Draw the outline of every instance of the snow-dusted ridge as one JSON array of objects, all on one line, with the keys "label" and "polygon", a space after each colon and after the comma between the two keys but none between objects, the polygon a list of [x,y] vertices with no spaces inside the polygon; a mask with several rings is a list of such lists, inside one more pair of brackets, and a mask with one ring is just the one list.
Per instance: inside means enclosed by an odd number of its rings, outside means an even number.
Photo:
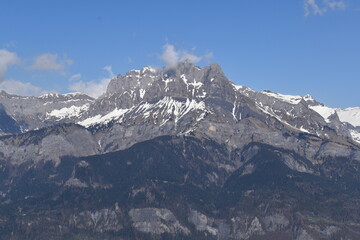
[{"label": "snow-dusted ridge", "polygon": [[78,122],[78,124],[84,126],[84,127],[88,127],[100,124],[106,124],[114,120],[121,122],[123,116],[126,113],[131,110],[129,109],[117,109],[117,108],[103,116],[100,115],[100,114],[86,119],[82,121]]},{"label": "snow-dusted ridge", "polygon": [[292,125],[286,121],[285,121],[280,117],[276,114],[275,114],[273,109],[272,108],[268,106],[264,106],[260,103],[256,103],[257,107],[260,109],[265,113],[275,118],[282,123],[287,126],[291,128],[302,132],[309,133],[311,132],[303,126],[302,126],[299,128],[296,127]]},{"label": "snow-dusted ridge", "polygon": [[168,121],[172,117],[176,118],[174,120],[175,124],[189,112],[199,110],[205,112],[210,112],[207,110],[204,102],[198,102],[193,99],[188,99],[184,102],[175,99],[168,96],[153,104],[145,103],[136,108],[135,112],[143,114],[144,118],[148,118],[152,115],[158,116],[161,115],[164,119],[161,125]]},{"label": "snow-dusted ridge", "polygon": [[57,98],[61,96],[61,94],[54,92],[48,92],[50,93],[46,93],[38,97],[42,99],[51,98]]},{"label": "snow-dusted ridge", "polygon": [[309,106],[312,110],[313,110],[320,114],[324,119],[326,122],[330,123],[330,121],[329,117],[336,113],[338,116],[341,122],[342,122],[350,124],[355,127],[359,127],[360,125],[360,107],[347,108],[343,109],[339,108],[332,108],[319,104],[321,105]]},{"label": "snow-dusted ridge", "polygon": [[66,118],[79,117],[89,109],[90,105],[88,102],[87,104],[86,104],[82,106],[76,106],[66,107],[59,109],[52,110],[51,112],[46,114],[46,119],[49,119],[53,117],[57,119],[57,121],[61,120]]},{"label": "snow-dusted ridge", "polygon": [[[169,77],[166,72],[160,72],[163,70],[150,67],[145,67],[140,70],[132,70],[123,77],[130,80],[126,80],[130,88],[122,89],[122,94],[127,93],[134,100],[136,96],[142,100],[147,99],[152,93],[151,86],[162,86],[165,93],[172,92],[171,88],[184,86],[189,94],[185,102],[176,100],[170,96],[164,97],[155,103],[143,102],[140,104],[133,106],[133,109],[115,109],[111,112],[104,115],[94,115],[90,118],[83,120],[79,123],[87,127],[98,124],[105,124],[111,121],[121,121],[125,115],[132,113],[134,117],[140,115],[145,119],[152,117],[158,120],[157,116],[161,116],[160,124],[164,124],[172,119],[177,123],[183,116],[192,111],[198,110],[207,111],[205,105],[200,99],[205,99],[208,95],[205,84],[202,80],[189,75],[185,72],[178,75]],[[331,124],[331,116],[337,113],[341,121],[349,123],[355,126],[360,126],[360,121],[357,112],[359,112],[357,108],[343,110],[330,108],[318,103],[311,95],[299,96],[276,93],[266,90],[259,92],[255,91],[248,87],[234,84],[230,82],[237,95],[239,93],[255,100],[255,105],[265,113],[277,119],[284,124],[298,131],[315,134],[322,136],[321,130],[316,127],[316,123],[302,122],[297,119],[302,118],[299,114],[300,109],[308,108],[322,116],[326,123]],[[233,118],[237,121],[235,113],[237,109],[236,100],[233,104],[232,113]],[[351,134],[354,138],[357,132],[355,129]],[[210,80],[211,84],[216,79],[211,76]],[[279,101],[286,105],[278,104]],[[302,106],[296,106],[302,102]],[[158,124],[155,120],[153,124]]]},{"label": "snow-dusted ridge", "polygon": [[[212,112],[206,109],[205,103],[201,101],[199,102],[193,99],[187,99],[184,101],[177,100],[171,97],[166,96],[160,100],[154,103],[143,102],[138,105],[133,107],[129,109],[116,109],[102,116],[100,114],[86,119],[78,122],[78,124],[87,127],[98,125],[108,124],[109,122],[114,121],[121,123],[125,115],[134,116],[140,116],[144,119],[147,119],[151,117],[155,119],[159,118],[163,120],[158,124],[162,125],[169,121],[169,119],[174,119],[175,124],[177,124],[179,120],[189,113],[193,111],[200,111],[203,113],[208,113]],[[195,120],[200,121],[205,115],[201,115],[200,117]]]},{"label": "snow-dusted ridge", "polygon": [[[31,117],[40,121],[46,120],[46,124],[60,122],[74,122],[86,127],[91,127],[97,125],[106,125],[110,122],[138,124],[143,121],[150,124],[160,125],[168,123],[175,124],[182,124],[181,119],[188,115],[184,124],[188,121],[195,122],[205,118],[211,109],[221,121],[236,123],[240,122],[244,116],[249,116],[249,109],[264,116],[264,114],[275,118],[283,124],[297,131],[314,134],[325,138],[324,126],[328,126],[342,136],[351,136],[355,141],[360,141],[360,107],[343,109],[331,108],[319,103],[310,95],[298,96],[276,93],[266,90],[259,92],[245,86],[235,84],[227,79],[217,64],[202,69],[194,65],[185,65],[188,63],[181,63],[173,71],[147,66],[139,70],[131,70],[124,75],[119,75],[111,80],[105,94],[95,100],[79,92],[63,94],[53,92],[45,94],[39,97],[29,97],[29,101],[23,97],[2,93],[4,101],[18,101],[16,104],[9,102],[8,106],[13,108],[10,115],[18,117],[19,109],[12,106],[23,106],[25,116],[31,108]],[[225,99],[233,106],[217,106],[214,99]],[[29,121],[33,125],[28,129],[34,129],[42,126]],[[31,104],[25,104],[31,100]]]},{"label": "snow-dusted ridge", "polygon": [[330,123],[330,121],[329,117],[336,113],[336,110],[332,108],[327,107],[322,105],[318,105],[314,106],[309,106],[309,108],[310,108],[321,115],[327,123]]},{"label": "snow-dusted ridge", "polygon": [[88,98],[92,98],[91,97],[83,93],[78,92],[74,92],[61,94],[54,92],[48,92],[50,93],[46,93],[38,97],[40,99],[57,98],[63,97],[66,98],[79,97],[84,96]]},{"label": "snow-dusted ridge", "polygon": [[359,131],[355,129],[356,127],[360,127],[360,107],[348,108],[344,109],[338,108],[331,108],[321,104],[313,106],[309,106],[309,109],[310,108],[322,116],[327,123],[331,123],[331,121],[330,117],[336,114],[341,122],[349,124],[354,127],[354,129],[349,128],[349,132],[353,140],[359,143],[360,143],[360,131]]},{"label": "snow-dusted ridge", "polygon": [[280,100],[291,104],[299,104],[302,99],[302,97],[301,96],[285,95],[284,94],[276,93],[269,91],[265,90],[260,93],[262,93],[269,96]]}]

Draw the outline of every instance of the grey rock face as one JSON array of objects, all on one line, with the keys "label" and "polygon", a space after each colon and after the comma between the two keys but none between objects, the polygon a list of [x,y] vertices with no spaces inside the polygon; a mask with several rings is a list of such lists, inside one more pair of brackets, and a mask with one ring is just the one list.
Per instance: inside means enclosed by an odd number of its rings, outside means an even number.
[{"label": "grey rock face", "polygon": [[188,218],[189,222],[193,223],[198,231],[205,231],[214,236],[218,235],[218,231],[219,232],[215,225],[214,220],[215,219],[209,218],[205,215],[195,210],[191,210]]},{"label": "grey rock face", "polygon": [[101,233],[108,232],[117,232],[123,229],[122,218],[124,217],[119,213],[114,210],[110,209],[103,209],[96,211],[86,211],[75,214],[69,219],[69,226],[72,227],[83,230],[87,230],[93,232]]},{"label": "grey rock face", "polygon": [[23,131],[27,131],[53,125],[53,124],[61,122],[73,122],[73,118],[82,114],[94,100],[94,99],[84,94],[76,93],[63,95],[52,93],[46,94],[40,97],[25,97],[7,94],[6,92],[2,91],[0,93],[0,104],[2,104],[7,113],[17,122]]},{"label": "grey rock face", "polygon": [[30,162],[37,163],[43,161],[53,161],[58,165],[62,156],[82,156],[93,155],[99,153],[96,140],[90,132],[84,128],[73,124],[66,125],[42,129],[42,130],[28,132],[22,135],[13,136],[5,136],[0,143],[1,154],[0,158],[15,165],[19,165],[26,162]]},{"label": "grey rock face", "polygon": [[265,234],[264,230],[262,225],[257,217],[250,219],[248,217],[240,218],[242,217],[237,217],[232,219],[233,231],[233,238],[236,239],[248,239],[251,237],[256,236],[260,236]]},{"label": "grey rock face", "polygon": [[149,208],[142,209],[130,209],[129,214],[133,223],[133,225],[138,231],[146,233],[157,234],[169,233],[173,235],[178,234],[189,234],[190,232],[186,227],[182,226],[171,211],[167,209]]},{"label": "grey rock face", "polygon": [[7,134],[21,133],[21,128],[14,118],[10,117],[5,110],[4,106],[1,103],[0,105],[0,135]]},{"label": "grey rock face", "polygon": [[280,214],[274,214],[276,215],[272,215],[264,217],[263,221],[266,229],[267,229],[267,231],[275,232],[276,231],[280,231],[286,229],[289,225],[290,223],[288,219],[284,216]]}]

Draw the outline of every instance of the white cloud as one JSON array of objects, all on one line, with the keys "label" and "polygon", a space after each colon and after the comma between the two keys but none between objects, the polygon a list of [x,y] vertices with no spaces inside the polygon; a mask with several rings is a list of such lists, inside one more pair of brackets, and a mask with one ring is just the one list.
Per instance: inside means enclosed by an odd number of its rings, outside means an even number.
[{"label": "white cloud", "polygon": [[212,52],[208,52],[204,55],[204,59],[207,61],[211,60],[210,59],[214,57],[214,54]]},{"label": "white cloud", "polygon": [[189,53],[190,52],[184,51],[177,51],[173,45],[169,44],[165,44],[163,48],[163,53],[161,56],[161,58],[165,63],[166,68],[171,68],[176,66],[178,62],[184,61],[188,61],[192,63],[196,63],[202,60],[202,57],[197,56]]},{"label": "white cloud", "polygon": [[112,66],[107,66],[103,67],[103,70],[107,71],[108,73],[111,78],[115,77],[115,76],[112,70]]},{"label": "white cloud", "polygon": [[307,16],[312,15],[310,14],[317,15],[323,15],[330,10],[344,10],[346,7],[346,5],[344,1],[342,0],[323,0],[322,2],[322,6],[318,6],[320,5],[315,1],[317,0],[304,0],[304,8],[305,12],[304,15]]},{"label": "white cloud", "polygon": [[98,81],[88,81],[90,82],[79,81],[74,83],[69,86],[69,90],[72,91],[84,93],[92,97],[96,98],[100,96],[106,92],[107,88],[108,85],[111,79],[115,77],[115,76],[112,71],[112,67],[110,66],[106,66],[102,69],[108,72],[108,76],[103,78]]},{"label": "white cloud", "polygon": [[0,49],[0,82],[4,81],[4,77],[5,73],[10,65],[18,64],[20,61],[16,53],[11,52],[4,49]]},{"label": "white cloud", "polygon": [[0,83],[0,90],[3,90],[7,92],[7,93],[24,96],[38,96],[45,93],[46,91],[40,88],[35,86],[30,83],[24,83],[19,81],[13,80],[6,80]]},{"label": "white cloud", "polygon": [[3,90],[8,93],[17,95],[26,96],[38,96],[46,92],[46,91],[39,87],[35,86],[30,83],[26,83],[22,82],[12,79],[4,79],[4,75],[10,65],[19,64],[20,60],[16,53],[11,52],[3,49],[0,49],[0,90]]},{"label": "white cloud", "polygon": [[41,55],[40,55],[35,58],[34,61],[33,65],[30,66],[29,69],[34,70],[51,70],[60,71],[64,69],[67,65],[69,65],[73,64],[73,60],[69,59],[66,57],[59,59],[57,54],[46,53]]},{"label": "white cloud", "polygon": [[167,67],[171,68],[176,66],[176,65],[179,61],[179,53],[176,51],[174,46],[169,44],[167,44],[163,47],[164,51],[162,55],[161,54],[161,58],[165,63],[166,67]]},{"label": "white cloud", "polygon": [[196,63],[200,61],[202,58],[192,54],[185,52],[184,52],[180,60],[181,61],[188,61],[192,63]]},{"label": "white cloud", "polygon": [[70,76],[69,81],[74,82],[74,81],[78,81],[81,77],[81,74],[79,73],[77,74],[73,74],[75,75]]}]

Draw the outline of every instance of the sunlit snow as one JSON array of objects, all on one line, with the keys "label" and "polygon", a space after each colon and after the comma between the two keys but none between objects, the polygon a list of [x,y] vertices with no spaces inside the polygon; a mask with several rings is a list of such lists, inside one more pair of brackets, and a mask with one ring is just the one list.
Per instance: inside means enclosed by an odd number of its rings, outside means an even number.
[{"label": "sunlit snow", "polygon": [[360,126],[360,107],[352,107],[354,108],[338,109],[336,110],[341,121],[344,122],[350,123],[351,125],[356,126],[354,127]]},{"label": "sunlit snow", "polygon": [[276,93],[265,91],[262,92],[262,93],[269,96],[279,99],[285,102],[287,102],[291,104],[297,104],[301,101],[302,97],[300,96],[287,95]]},{"label": "sunlit snow", "polygon": [[48,119],[52,117],[54,117],[58,119],[59,120],[66,118],[77,117],[79,117],[81,114],[89,109],[90,104],[86,104],[82,106],[77,106],[65,107],[61,109],[56,109],[46,114],[46,118]]},{"label": "sunlit snow", "polygon": [[329,117],[335,113],[336,112],[335,109],[320,105],[316,105],[318,106],[309,106],[309,108],[310,108],[321,115],[328,124],[330,122]]},{"label": "sunlit snow", "polygon": [[103,116],[100,115],[100,114],[90,118],[89,118],[77,123],[80,125],[87,127],[98,124],[106,124],[115,119],[116,119],[120,120],[123,115],[130,110],[128,109],[117,109],[116,107],[116,109],[109,113]]}]

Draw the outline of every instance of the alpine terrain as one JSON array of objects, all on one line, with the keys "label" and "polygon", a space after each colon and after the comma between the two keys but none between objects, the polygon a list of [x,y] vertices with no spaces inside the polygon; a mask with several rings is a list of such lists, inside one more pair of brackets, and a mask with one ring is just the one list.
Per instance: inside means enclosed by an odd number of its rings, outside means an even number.
[{"label": "alpine terrain", "polygon": [[203,68],[187,62],[180,62],[176,67],[160,69],[149,67],[119,75],[109,83],[106,93],[96,99],[80,93],[62,94],[51,93],[38,97],[15,96],[2,91],[0,97],[0,239],[100,239],[119,240],[162,239],[223,240],[246,239],[360,239],[360,108],[334,109],[326,106],[310,96],[291,96],[267,91],[258,92],[244,86],[239,86],[228,80],[217,63]]}]

